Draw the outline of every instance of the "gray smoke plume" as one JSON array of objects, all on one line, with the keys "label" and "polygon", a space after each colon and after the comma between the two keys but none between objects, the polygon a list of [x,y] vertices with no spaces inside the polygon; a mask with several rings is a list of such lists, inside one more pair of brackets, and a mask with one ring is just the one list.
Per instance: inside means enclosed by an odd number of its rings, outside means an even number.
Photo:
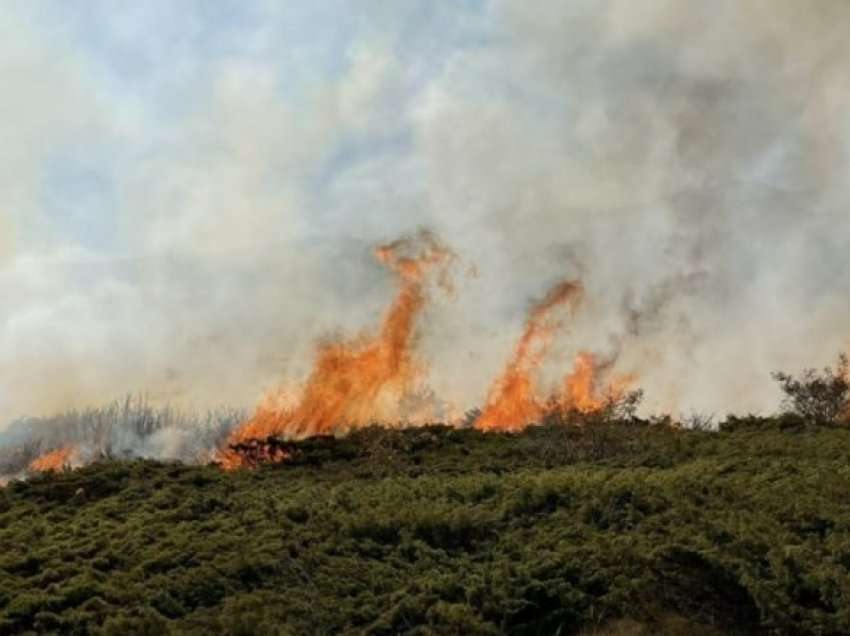
[{"label": "gray smoke plume", "polygon": [[[69,16],[58,2],[0,8],[1,80],[9,99],[0,122],[0,294],[0,420],[101,403],[127,391],[146,391],[154,402],[193,405],[227,402],[247,408],[284,378],[300,379],[309,367],[313,339],[338,328],[353,333],[375,324],[393,292],[392,277],[370,258],[371,246],[427,226],[456,251],[474,274],[458,280],[456,298],[430,306],[420,329],[435,394],[465,410],[481,404],[521,329],[528,303],[559,279],[581,277],[588,293],[580,313],[560,339],[548,373],[561,378],[578,349],[616,355],[616,370],[639,375],[649,410],[772,411],[779,402],[769,372],[823,364],[847,347],[850,306],[850,161],[850,5],[845,0],[589,1],[519,3],[495,0],[413,8],[413,3],[368,3],[356,9],[313,2],[290,12],[257,2],[223,21],[196,5],[176,15],[170,2],[153,2],[131,14],[95,1],[88,13]],[[312,43],[288,47],[298,15],[310,26]]]},{"label": "gray smoke plume", "polygon": [[212,452],[222,444],[231,430],[245,418],[247,413],[233,409],[220,408],[201,413],[187,413],[165,406],[152,406],[142,397],[129,396],[124,399],[104,406],[66,412],[48,417],[18,419],[0,433],[0,483],[12,478],[26,476],[33,461],[47,453],[65,447],[74,448],[70,465],[89,463],[99,459],[151,458],[192,463],[209,461]]}]

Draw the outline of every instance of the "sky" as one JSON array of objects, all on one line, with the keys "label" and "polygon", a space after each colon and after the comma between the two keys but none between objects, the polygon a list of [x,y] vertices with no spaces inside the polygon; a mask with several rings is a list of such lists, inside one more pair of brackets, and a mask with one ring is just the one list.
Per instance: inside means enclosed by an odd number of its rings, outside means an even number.
[{"label": "sky", "polygon": [[421,346],[435,391],[465,408],[480,404],[519,334],[528,306],[561,278],[582,277],[587,301],[558,344],[551,366],[564,368],[579,349],[617,356],[618,370],[638,374],[648,409],[718,413],[773,410],[779,400],[769,372],[824,365],[850,346],[850,160],[850,5],[844,0],[661,1],[598,0],[522,3],[500,0],[363,2],[233,0],[136,2],[11,0],[0,5],[0,415],[0,422],[111,400],[128,392],[145,392],[156,402],[248,405],[284,378],[300,378],[308,370],[314,338],[373,326],[393,293],[392,277],[370,257],[371,246],[428,227],[456,251],[465,266],[453,299],[437,298],[422,320]]}]

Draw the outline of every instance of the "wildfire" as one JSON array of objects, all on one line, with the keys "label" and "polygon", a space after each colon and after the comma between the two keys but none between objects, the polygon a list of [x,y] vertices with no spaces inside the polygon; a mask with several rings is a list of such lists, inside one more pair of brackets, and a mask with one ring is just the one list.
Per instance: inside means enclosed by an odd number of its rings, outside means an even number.
[{"label": "wildfire", "polygon": [[219,452],[217,460],[225,468],[232,469],[245,465],[243,455],[236,450],[240,444],[272,437],[298,438],[333,433],[379,421],[398,421],[406,417],[399,407],[421,388],[428,367],[415,354],[415,324],[427,301],[429,283],[433,281],[450,293],[449,267],[457,257],[429,232],[422,231],[415,238],[398,240],[375,249],[375,258],[396,275],[398,291],[376,334],[347,340],[329,340],[318,343],[313,367],[297,400],[282,400],[273,395],[266,398],[252,417],[233,432],[227,441],[227,447]]},{"label": "wildfire", "polygon": [[525,328],[506,369],[493,385],[485,408],[475,424],[480,430],[513,432],[522,430],[532,423],[538,423],[552,412],[575,412],[587,414],[600,411],[620,400],[634,380],[634,376],[622,375],[616,376],[606,383],[603,379],[610,374],[613,360],[600,364],[595,354],[581,351],[576,357],[573,370],[566,375],[559,390],[549,395],[543,394],[537,386],[535,377],[549,349],[552,339],[563,322],[554,317],[554,312],[559,306],[567,305],[572,313],[576,310],[583,296],[583,288],[578,281],[564,281],[552,288],[543,300],[533,307],[526,322]]},{"label": "wildfire", "polygon": [[29,465],[29,470],[33,472],[58,472],[70,468],[73,462],[76,461],[78,453],[76,447],[69,445],[44,454],[32,461]]},{"label": "wildfire", "polygon": [[555,333],[561,322],[553,317],[554,309],[566,304],[574,311],[583,296],[583,287],[578,281],[563,281],[552,288],[543,299],[531,309],[523,333],[505,370],[493,385],[486,405],[475,426],[483,430],[516,431],[541,418],[546,410],[545,401],[541,399],[535,384],[534,374],[543,361]]},{"label": "wildfire", "polygon": [[558,407],[563,411],[575,411],[586,414],[599,411],[621,399],[636,379],[633,375],[618,375],[609,380],[607,384],[600,386],[602,376],[607,374],[612,366],[611,362],[600,364],[594,354],[587,352],[580,352],[576,357],[573,371],[564,378],[562,393],[558,402]]}]

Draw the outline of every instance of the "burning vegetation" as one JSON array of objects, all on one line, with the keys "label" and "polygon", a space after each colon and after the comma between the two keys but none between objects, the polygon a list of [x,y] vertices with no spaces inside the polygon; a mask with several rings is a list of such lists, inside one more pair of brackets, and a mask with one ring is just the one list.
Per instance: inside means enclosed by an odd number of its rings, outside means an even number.
[{"label": "burning vegetation", "polygon": [[233,432],[216,459],[223,468],[231,469],[250,464],[240,450],[247,443],[272,437],[297,438],[336,433],[375,422],[412,422],[417,414],[403,412],[404,403],[425,388],[427,365],[415,352],[416,323],[426,304],[430,288],[435,285],[451,293],[450,268],[457,258],[453,252],[441,244],[432,233],[422,231],[415,238],[398,240],[375,248],[375,258],[395,274],[398,291],[376,334],[359,336],[349,340],[331,340],[318,343],[313,370],[294,400],[281,400],[278,394],[267,396],[251,418]]},{"label": "burning vegetation", "polygon": [[[313,368],[303,387],[295,392],[286,386],[266,397],[251,418],[233,431],[215,459],[225,470],[285,460],[288,455],[266,441],[273,438],[296,439],[319,435],[337,434],[373,423],[420,425],[437,419],[438,414],[415,397],[427,394],[427,363],[416,353],[416,325],[434,287],[452,293],[451,268],[458,258],[432,234],[423,230],[416,237],[401,239],[374,249],[375,258],[395,275],[398,291],[376,334],[323,341],[318,344]],[[532,307],[522,335],[503,374],[494,383],[484,409],[473,425],[484,431],[516,432],[553,414],[574,412],[585,414],[600,411],[623,398],[634,377],[626,376],[610,377],[614,360],[599,365],[596,355],[584,352],[577,355],[573,368],[555,392],[546,393],[538,387],[537,376],[555,337],[564,325],[563,309],[572,315],[579,307],[585,290],[579,280],[565,280],[552,287],[542,300]],[[405,407],[413,402],[420,406],[414,410]]]},{"label": "burning vegetation", "polygon": [[549,351],[551,343],[558,330],[563,327],[563,318],[557,316],[557,309],[566,308],[571,316],[577,310],[583,297],[584,289],[579,281],[564,281],[554,286],[541,301],[532,307],[522,335],[504,372],[495,382],[484,410],[474,426],[486,431],[519,431],[534,423],[540,423],[551,416],[573,413],[587,414],[600,412],[616,404],[625,398],[629,387],[635,378],[625,375],[615,376],[606,381],[614,363],[613,359],[601,365],[594,353],[580,352],[575,359],[573,370],[565,376],[560,386],[554,392],[547,394],[539,388],[536,376]]},{"label": "burning vegetation", "polygon": [[524,331],[503,374],[496,380],[485,408],[475,425],[482,430],[520,430],[532,422],[540,420],[546,410],[535,384],[535,372],[542,363],[557,329],[561,326],[561,322],[553,315],[556,309],[566,304],[573,312],[583,296],[583,288],[578,281],[565,281],[552,288],[545,297],[531,309]]},{"label": "burning vegetation", "polygon": [[29,465],[30,472],[56,472],[69,469],[77,462],[79,454],[75,446],[68,445],[61,448],[48,452],[32,461]]},{"label": "burning vegetation", "polygon": [[[53,449],[2,474],[31,473],[57,471],[100,457],[113,457],[111,421],[120,420],[136,432],[132,438],[157,437],[157,446],[185,446],[180,429],[195,430],[203,449],[195,449],[190,461],[212,462],[228,470],[289,461],[294,457],[291,442],[305,438],[338,435],[371,425],[392,428],[423,425],[440,421],[459,427],[470,426],[482,432],[517,433],[534,424],[555,423],[583,424],[592,419],[632,419],[643,393],[634,389],[638,376],[616,371],[617,355],[578,350],[569,369],[558,382],[545,384],[541,375],[544,364],[552,362],[554,340],[565,332],[582,305],[586,290],[580,280],[561,280],[530,308],[524,327],[501,374],[492,382],[482,409],[469,410],[466,418],[445,418],[445,413],[459,410],[438,400],[428,386],[428,363],[417,349],[419,320],[436,290],[452,295],[452,274],[459,257],[431,233],[423,230],[414,236],[376,247],[373,257],[393,275],[397,292],[376,330],[349,337],[324,339],[317,344],[313,367],[302,386],[285,385],[267,395],[249,418],[240,417],[236,426],[170,426],[174,416],[167,410],[160,415],[141,403],[134,411],[129,404],[85,421],[96,421],[93,445],[81,445],[72,437],[39,446]],[[780,373],[773,374],[786,396],[785,410],[811,420],[837,422],[850,421],[850,384],[847,357],[841,357],[835,371],[827,367],[821,375],[810,369],[798,377]],[[217,436],[214,442],[199,439],[201,430]]]}]

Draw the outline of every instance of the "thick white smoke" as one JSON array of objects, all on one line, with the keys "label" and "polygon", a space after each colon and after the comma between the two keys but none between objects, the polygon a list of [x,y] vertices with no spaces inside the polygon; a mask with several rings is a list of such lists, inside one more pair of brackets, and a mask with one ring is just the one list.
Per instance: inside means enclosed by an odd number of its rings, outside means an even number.
[{"label": "thick white smoke", "polygon": [[[308,366],[313,337],[333,329],[357,330],[373,323],[393,291],[390,277],[370,259],[369,246],[426,225],[478,271],[459,282],[457,298],[430,308],[421,337],[436,393],[464,408],[480,404],[520,330],[528,301],[564,276],[582,276],[588,300],[551,364],[561,375],[577,348],[620,352],[619,370],[639,373],[649,409],[772,410],[778,402],[769,371],[823,364],[848,345],[850,300],[848,144],[850,140],[850,6],[844,0],[699,2],[573,0],[547,3],[486,2],[428,6],[368,4],[356,10],[330,3],[285,11],[260,2],[246,4],[244,19],[211,17],[199,4],[177,11],[165,1],[126,14],[100,3],[68,20],[60,3],[11,4],[0,11],[4,108],[0,126],[0,295],[0,420],[106,401],[129,391],[146,391],[155,402],[249,405],[284,376],[299,378]],[[291,14],[302,14],[319,43],[292,42]]]}]

